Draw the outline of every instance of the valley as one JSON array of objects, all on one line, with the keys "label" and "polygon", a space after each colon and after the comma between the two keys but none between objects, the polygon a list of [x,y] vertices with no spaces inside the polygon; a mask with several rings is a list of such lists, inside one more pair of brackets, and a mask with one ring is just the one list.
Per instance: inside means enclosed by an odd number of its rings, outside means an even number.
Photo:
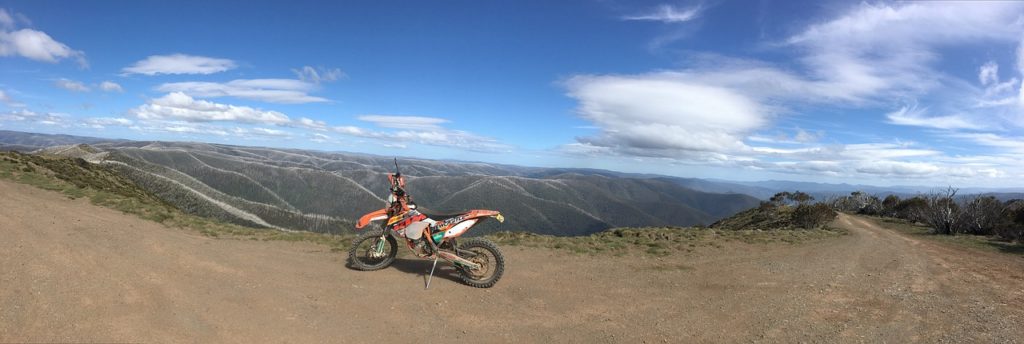
[{"label": "valley", "polygon": [[[8,149],[39,152],[45,155],[78,158],[109,168],[176,207],[197,215],[247,226],[328,233],[343,233],[353,226],[355,218],[381,208],[387,195],[387,174],[394,172],[394,158],[356,154],[180,142],[106,141],[100,139],[0,131],[0,142],[9,145]],[[408,177],[408,189],[416,202],[429,212],[453,212],[471,209],[496,209],[505,213],[508,221],[500,227],[485,223],[476,229],[481,233],[508,230],[557,235],[586,235],[614,227],[633,226],[687,226],[711,223],[758,204],[758,198],[739,193],[720,193],[697,191],[670,180],[616,174],[609,171],[537,168],[481,163],[400,158],[402,173]]]}]

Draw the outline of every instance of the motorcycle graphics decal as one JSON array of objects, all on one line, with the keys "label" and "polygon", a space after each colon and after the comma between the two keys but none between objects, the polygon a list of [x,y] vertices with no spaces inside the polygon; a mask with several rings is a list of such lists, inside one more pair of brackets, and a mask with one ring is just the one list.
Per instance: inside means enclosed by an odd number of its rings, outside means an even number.
[{"label": "motorcycle graphics decal", "polygon": [[388,224],[393,226],[392,229],[396,231],[403,229],[409,225],[414,222],[423,220],[427,218],[426,216],[418,212],[414,211],[410,211],[394,217],[392,217]]},{"label": "motorcycle graphics decal", "polygon": [[441,231],[445,231],[449,230],[458,224],[471,219],[486,217],[492,217],[500,222],[504,222],[504,218],[499,212],[490,210],[471,210],[464,214],[451,218],[450,218],[438,223],[437,227]]},{"label": "motorcycle graphics decal", "polygon": [[444,232],[444,238],[457,237],[465,232],[479,221],[478,219],[471,219],[464,222],[462,222],[456,225]]},{"label": "motorcycle graphics decal", "polygon": [[441,222],[438,226],[438,228],[440,228],[444,230],[446,230],[453,225],[462,221],[465,220],[466,215],[461,215],[459,216],[453,217],[445,220]]}]

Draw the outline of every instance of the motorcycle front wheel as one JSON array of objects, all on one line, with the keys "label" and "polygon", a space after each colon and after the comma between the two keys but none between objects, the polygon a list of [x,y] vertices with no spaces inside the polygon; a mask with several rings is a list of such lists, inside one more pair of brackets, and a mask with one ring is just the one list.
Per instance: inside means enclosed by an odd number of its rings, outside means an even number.
[{"label": "motorcycle front wheel", "polygon": [[471,269],[463,267],[457,267],[463,282],[468,285],[479,288],[489,288],[496,284],[503,274],[504,270],[504,258],[501,252],[493,242],[482,238],[470,238],[463,241],[461,239],[457,245],[459,256],[480,265],[480,269]]},{"label": "motorcycle front wheel", "polygon": [[383,232],[383,230],[365,232],[353,240],[353,243],[349,253],[349,262],[351,267],[357,270],[366,271],[380,270],[387,267],[393,263],[397,255],[397,242],[394,237]]}]

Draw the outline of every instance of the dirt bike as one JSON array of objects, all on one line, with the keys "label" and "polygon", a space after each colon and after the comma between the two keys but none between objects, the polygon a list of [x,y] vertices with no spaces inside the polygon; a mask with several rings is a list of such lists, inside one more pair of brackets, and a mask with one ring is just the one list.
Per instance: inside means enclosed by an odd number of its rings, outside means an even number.
[{"label": "dirt bike", "polygon": [[387,201],[387,207],[364,215],[357,221],[356,230],[362,229],[372,222],[386,220],[386,224],[367,231],[355,238],[349,253],[350,266],[358,270],[367,271],[383,269],[392,264],[396,258],[399,239],[405,242],[417,257],[434,260],[426,285],[428,289],[439,258],[451,262],[458,271],[462,281],[469,286],[488,289],[498,282],[504,271],[504,256],[493,242],[483,238],[456,240],[474,226],[489,218],[504,222],[504,217],[500,212],[491,210],[471,210],[463,213],[442,215],[430,215],[420,212],[410,196],[405,190],[405,179],[401,174],[395,158],[396,173],[388,175],[390,186],[390,194]]}]

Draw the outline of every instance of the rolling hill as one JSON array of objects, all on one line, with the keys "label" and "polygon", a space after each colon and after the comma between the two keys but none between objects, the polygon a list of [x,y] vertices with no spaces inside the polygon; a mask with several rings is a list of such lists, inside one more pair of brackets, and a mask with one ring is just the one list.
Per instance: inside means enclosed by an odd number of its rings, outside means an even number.
[{"label": "rolling hill", "polygon": [[[59,135],[0,132],[0,144],[38,153],[81,158],[110,168],[166,201],[188,212],[244,225],[319,232],[336,232],[348,230],[360,215],[383,207],[387,192],[387,175],[393,167],[392,158],[371,155],[183,142],[119,141]],[[506,214],[507,220],[500,229],[559,235],[585,235],[613,227],[708,224],[758,204],[759,199],[739,193],[717,193],[694,190],[669,179],[588,169],[548,169],[495,164],[414,159],[400,159],[403,174],[408,175],[408,190],[425,211],[442,213],[475,208],[496,209]],[[484,223],[474,231],[481,234],[499,229],[495,223]]]}]

